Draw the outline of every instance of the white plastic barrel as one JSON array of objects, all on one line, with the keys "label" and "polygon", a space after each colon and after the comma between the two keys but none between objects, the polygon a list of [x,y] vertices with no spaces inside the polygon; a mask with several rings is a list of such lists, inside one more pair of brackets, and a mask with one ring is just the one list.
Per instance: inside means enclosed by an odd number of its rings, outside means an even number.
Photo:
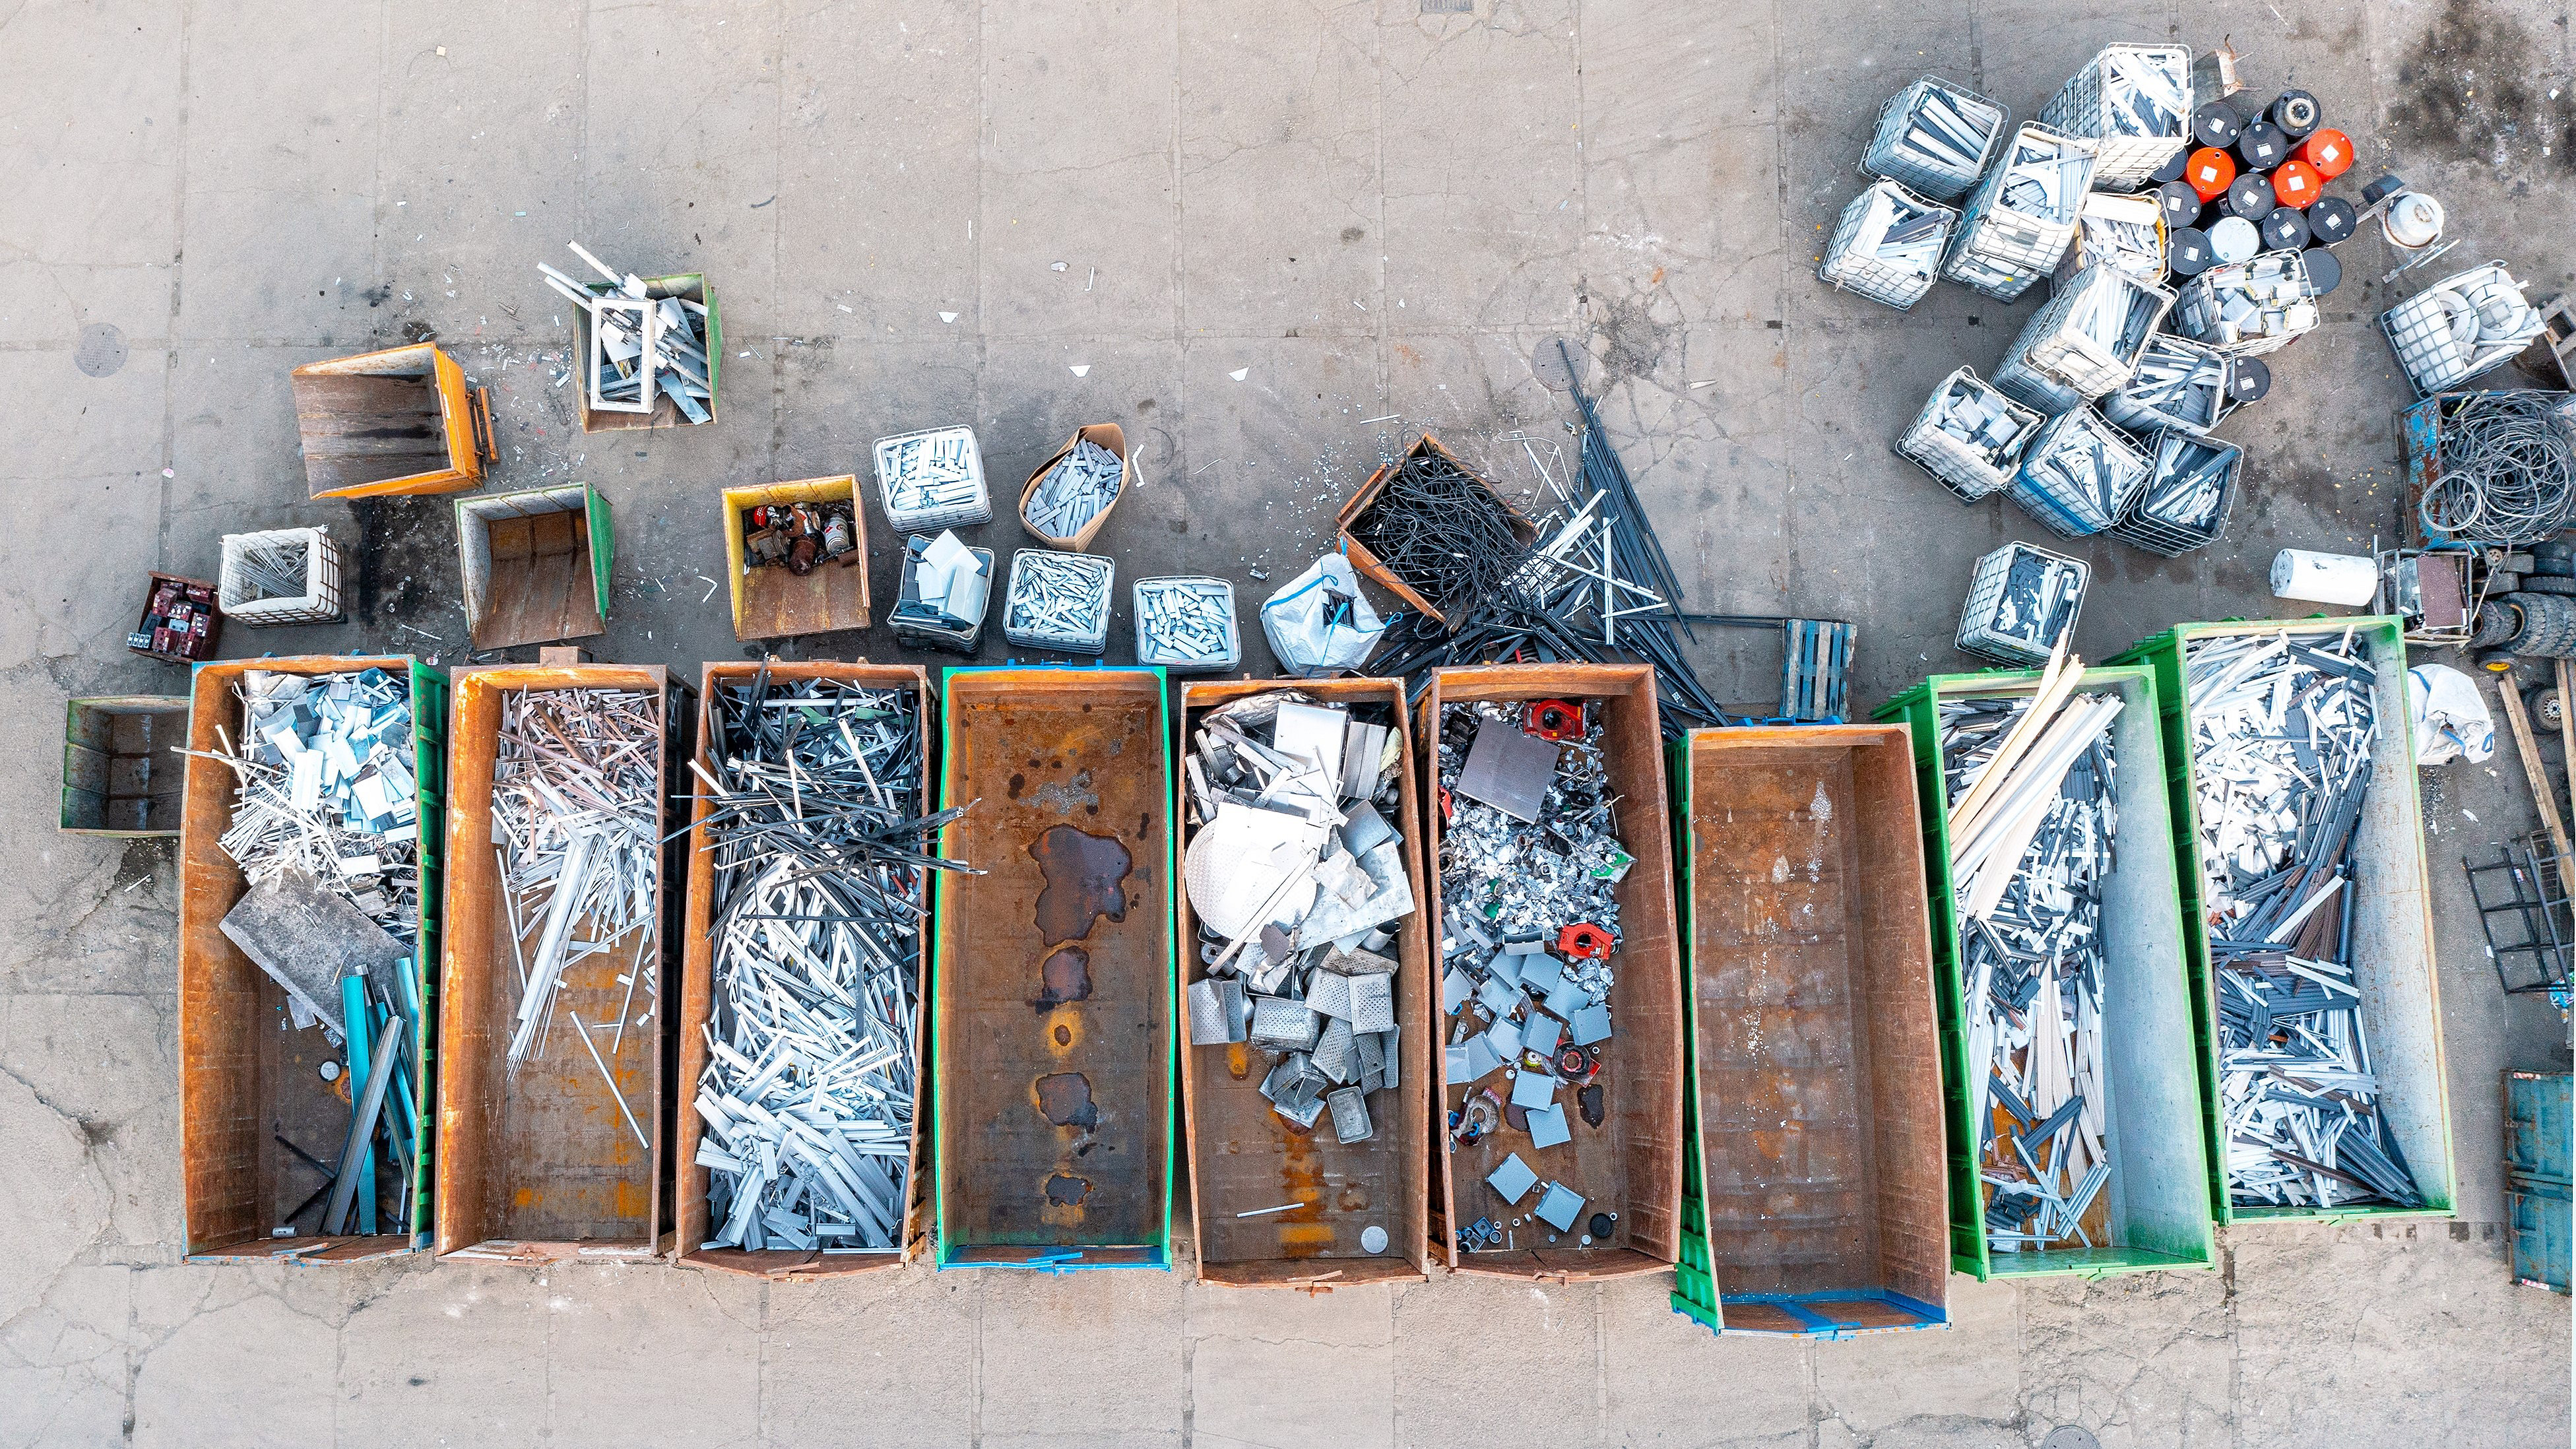
[{"label": "white plastic barrel", "polygon": [[2276,598],[2350,606],[2368,605],[2377,591],[2377,568],[2373,559],[2363,556],[2340,555],[2285,548],[2276,555],[2271,568],[2271,587]]}]

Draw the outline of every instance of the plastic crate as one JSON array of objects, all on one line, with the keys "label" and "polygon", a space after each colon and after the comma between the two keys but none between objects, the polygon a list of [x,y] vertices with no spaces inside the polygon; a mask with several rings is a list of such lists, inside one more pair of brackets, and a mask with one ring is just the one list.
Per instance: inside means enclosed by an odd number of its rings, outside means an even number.
[{"label": "plastic crate", "polygon": [[[2174,331],[2224,356],[2257,356],[2277,351],[2316,326],[2321,319],[2301,251],[2268,251],[2244,262],[2210,268],[2184,285],[2172,310]],[[2224,315],[2227,297],[2241,295],[2237,284],[2250,277],[2259,278],[2276,270],[2278,278],[2267,288],[2274,294],[2270,305],[2256,310],[2281,313],[2280,327],[2248,335],[2239,324],[2231,324]],[[2294,291],[2296,296],[2282,297],[2280,293]]]},{"label": "plastic crate", "polygon": [[[1932,392],[1923,409],[1893,445],[1894,451],[1930,474],[1964,502],[1975,503],[2009,486],[2022,454],[2038,432],[2043,419],[1964,366],[1950,374]],[[1989,449],[1957,437],[1940,427],[1945,402],[1960,388],[1981,403],[1998,409],[2015,424],[2013,440],[1998,449]]]},{"label": "plastic crate", "polygon": [[[2134,190],[2189,144],[2188,125],[2193,106],[2192,53],[2186,46],[2129,45],[2106,46],[2081,68],[2038,113],[2040,123],[2065,134],[2094,140],[2099,148],[2094,184],[2108,190]],[[2150,128],[2141,126],[2135,115],[2113,103],[2109,73],[2113,66],[2165,72],[2179,83],[2179,108]]]},{"label": "plastic crate", "polygon": [[[2089,564],[2016,541],[1981,558],[1973,569],[1955,641],[1959,650],[2011,668],[2045,666],[2059,643],[2071,639],[2089,584]],[[2015,579],[2015,564],[2026,564],[2020,579]],[[2047,597],[2053,584],[2059,592],[2054,602]]]},{"label": "plastic crate", "polygon": [[[1943,246],[1957,220],[1957,212],[1913,194],[1892,180],[1877,180],[1846,206],[1817,271],[1820,281],[1905,311],[1927,293],[1936,279]],[[1878,250],[1886,238],[1919,218],[1928,218],[1932,224],[1929,235],[1919,239],[1928,246],[1918,268],[1884,258]],[[1873,229],[1871,222],[1884,197],[1888,224]]]},{"label": "plastic crate", "polygon": [[[2051,419],[2030,447],[2007,495],[2043,526],[2065,537],[2082,537],[2105,531],[2122,515],[2133,495],[2146,484],[2150,464],[2123,434],[2106,422],[2089,404]],[[2098,483],[2085,479],[2091,449],[2098,444],[2109,476]],[[2055,464],[2066,460],[2078,469],[2074,486],[2057,475]]]},{"label": "plastic crate", "polygon": [[[2183,428],[2168,428],[2156,434],[2149,479],[2109,532],[2138,548],[2167,557],[2175,557],[2223,538],[2242,462],[2242,448]],[[2181,522],[2154,515],[2163,486],[2182,472],[2197,470],[2209,462],[2219,465],[2215,502],[2202,522]]]},{"label": "plastic crate", "polygon": [[[2226,357],[2197,342],[2172,333],[2160,333],[2151,338],[2135,360],[2130,381],[2100,400],[2100,407],[2108,420],[2129,430],[2145,433],[2176,427],[2207,434],[2235,408],[2228,386],[2232,365]],[[2206,405],[2175,384],[2141,377],[2150,367],[2160,364],[2186,365],[2198,370],[2196,376],[2214,375],[2215,386],[2208,391]]]},{"label": "plastic crate", "polygon": [[2100,924],[2108,942],[2103,999],[2119,1002],[2121,1033],[2105,1035],[2105,1081],[2113,1154],[2113,1244],[2105,1247],[1994,1253],[1986,1237],[1975,1144],[1980,1137],[1966,1083],[1983,1080],[1965,1064],[1968,1005],[1960,969],[1964,952],[1951,871],[1950,813],[1938,739],[1938,705],[1944,700],[2033,694],[2041,677],[2033,671],[1934,676],[1878,709],[1876,719],[1905,722],[1912,735],[1930,889],[1936,997],[1941,1016],[1944,1098],[1948,1118],[1952,1267],[1979,1278],[2073,1274],[2096,1277],[2125,1272],[2215,1266],[2216,1253],[2207,1193],[2207,1147],[2194,1110],[2197,1083],[2190,1039],[2196,1020],[2183,968],[2184,915],[2177,898],[2175,861],[2162,836],[2169,829],[2155,680],[2145,667],[2096,667],[2080,675],[2078,689],[2119,694],[2125,706],[2110,725],[2118,774],[2116,868],[2107,880]]},{"label": "plastic crate", "polygon": [[[1241,661],[1241,640],[1233,587],[1229,581],[1211,576],[1168,576],[1138,580],[1131,587],[1131,602],[1135,618],[1137,660],[1139,664],[1162,667],[1169,673],[1220,673],[1234,670]],[[1219,653],[1201,658],[1174,651],[1148,651],[1146,626],[1149,607],[1160,607],[1162,598],[1193,591],[1215,591],[1222,605],[1221,642]]]},{"label": "plastic crate", "polygon": [[[2182,624],[2139,641],[2111,662],[2150,668],[2155,672],[2171,799],[2168,815],[2181,867],[2178,875],[2201,1085],[2201,1102],[2213,1213],[2219,1223],[2268,1219],[2315,1220],[2445,1217],[2452,1215],[2456,1184],[2430,916],[2430,895],[2408,696],[2407,661],[2402,620],[2367,615],[2291,627],[2275,621]],[[2355,901],[2356,971],[2381,1106],[2425,1200],[2425,1207],[2360,1206],[2325,1209],[2234,1206],[2226,1190],[2218,1088],[2215,984],[2210,967],[2203,878],[2198,867],[2200,830],[2186,650],[2194,641],[2232,635],[2277,633],[2285,627],[2335,633],[2350,629],[2366,642],[2376,677],[2375,710],[2380,736],[2373,753],[2373,783],[2358,823],[2353,852],[2363,886]]]},{"label": "plastic crate", "polygon": [[[342,597],[342,557],[323,527],[303,527],[222,536],[218,605],[226,616],[249,627],[338,622],[346,617]],[[273,592],[267,585],[281,581],[278,569],[253,569],[253,557],[265,553],[283,566],[283,576],[295,578],[299,591],[289,594]]]},{"label": "plastic crate", "polygon": [[2452,388],[2508,360],[2525,347],[2545,326],[2537,311],[2527,306],[2522,288],[2500,262],[2491,262],[2438,282],[2382,313],[2379,322],[2419,399]]},{"label": "plastic crate", "polygon": [[[1929,74],[1894,95],[1881,108],[1872,137],[1860,164],[1864,173],[1898,182],[1916,195],[1953,204],[1973,190],[2012,122],[2009,108],[1965,88]],[[1921,108],[1935,93],[1948,97],[1965,120],[1982,128],[1985,140],[1974,165],[1963,168],[1907,142]]]},{"label": "plastic crate", "polygon": [[[1013,556],[1002,619],[1004,637],[1014,645],[1060,652],[1098,655],[1105,651],[1111,612],[1115,562],[1104,556],[1022,548]],[[1069,623],[1054,627],[1038,620],[1035,606],[1035,574],[1026,566],[1033,557],[1059,563],[1062,567],[1090,577],[1092,593]]]},{"label": "plastic crate", "polygon": [[[935,533],[941,529],[986,523],[994,517],[980,448],[972,426],[957,425],[880,438],[873,445],[874,466],[882,505],[893,528],[903,532]],[[896,487],[903,480],[911,452],[962,443],[964,460],[971,483],[971,495],[952,502],[897,506]]]},{"label": "plastic crate", "polygon": [[[2015,301],[2034,282],[2050,274],[2073,239],[2083,196],[2090,187],[2094,160],[2093,143],[2027,123],[2016,130],[1964,209],[1941,274],[2001,302]],[[2052,155],[2060,169],[2057,201],[2044,215],[2021,210],[2005,197],[2017,159],[2030,158],[2033,164]]]},{"label": "plastic crate", "polygon": [[[2175,294],[2100,264],[2085,267],[2028,321],[2006,360],[2019,359],[2026,368],[2089,400],[2115,391],[2126,383],[2138,358],[2174,304]],[[2087,318],[2116,313],[2120,326],[2107,342],[2087,328]]]}]

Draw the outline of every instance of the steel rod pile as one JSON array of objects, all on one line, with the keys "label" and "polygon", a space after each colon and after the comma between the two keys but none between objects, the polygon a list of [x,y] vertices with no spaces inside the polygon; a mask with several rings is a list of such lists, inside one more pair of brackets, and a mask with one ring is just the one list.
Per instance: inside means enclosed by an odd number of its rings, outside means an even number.
[{"label": "steel rod pile", "polygon": [[1377,497],[1348,524],[1348,534],[1442,613],[1453,616],[1499,588],[1524,549],[1510,509],[1486,482],[1427,446],[1411,452],[1389,476]]},{"label": "steel rod pile", "polygon": [[1414,697],[1432,669],[1457,664],[1514,660],[1647,663],[1657,674],[1660,724],[1667,737],[1734,721],[1707,690],[1683,652],[1682,638],[1694,636],[1678,605],[1682,588],[1590,398],[1574,390],[1583,423],[1577,472],[1553,490],[1567,521],[1526,548],[1515,542],[1493,585],[1457,609],[1442,603],[1448,626],[1409,610],[1393,616],[1369,672],[1408,679]]},{"label": "steel rod pile", "polygon": [[714,987],[694,1108],[707,1126],[694,1161],[710,1170],[710,1211],[719,1228],[700,1247],[818,1250],[830,1254],[902,1250],[919,1065],[916,1037],[928,871],[964,867],[927,853],[926,840],[963,808],[921,816],[925,776],[918,710],[911,691],[820,680],[774,683],[765,670],[752,683],[715,690],[709,771],[697,765],[714,868],[711,926]]},{"label": "steel rod pile", "polygon": [[[521,991],[506,1059],[512,1071],[544,1053],[557,1015],[562,1016],[610,1089],[630,1130],[649,1150],[650,1140],[609,1067],[631,1034],[642,1058],[657,1050],[657,1033],[646,1028],[658,1008],[659,752],[663,735],[663,703],[659,692],[597,688],[519,689],[503,700],[492,795],[492,829]],[[590,987],[586,1006],[566,1001],[565,975],[584,959],[608,953],[623,965],[613,990]],[[602,1015],[614,998],[614,1020]]]},{"label": "steel rod pile", "polygon": [[1400,721],[1389,706],[1326,707],[1299,690],[1279,690],[1234,700],[1202,716],[1187,763],[1193,828],[1183,861],[1204,973],[1188,985],[1189,1041],[1200,1048],[1247,1044],[1271,1059],[1258,1088],[1279,1117],[1307,1132],[1329,1111],[1335,1141],[1348,1145],[1377,1136],[1368,1095],[1400,1085],[1398,993],[1392,935],[1414,908],[1399,822]]},{"label": "steel rod pile", "polygon": [[1969,1021],[1966,1062],[1981,1079],[1974,1106],[1987,1242],[1993,1252],[2111,1245],[2086,1222],[2111,1178],[2103,1075],[2103,883],[2113,869],[2117,790],[2110,726],[2123,706],[2117,695],[2075,693],[2081,661],[2055,659],[2033,696],[1943,701],[1940,732]]},{"label": "steel rod pile", "polygon": [[2358,864],[2352,849],[2374,770],[2376,674],[2350,629],[2320,629],[2198,640],[2186,652],[2206,920],[2214,976],[2225,1163],[2230,1200],[2241,1206],[2339,1207],[2372,1202],[2419,1207],[2423,1201],[2378,1103],[2352,946]]},{"label": "steel rod pile", "polygon": [[308,543],[298,540],[250,544],[242,548],[232,560],[246,601],[276,598],[300,598],[308,594]]}]

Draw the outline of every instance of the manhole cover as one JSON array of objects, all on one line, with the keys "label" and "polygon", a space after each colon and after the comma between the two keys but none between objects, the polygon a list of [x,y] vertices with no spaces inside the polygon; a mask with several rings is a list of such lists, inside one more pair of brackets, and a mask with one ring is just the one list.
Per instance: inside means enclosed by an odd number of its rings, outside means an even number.
[{"label": "manhole cover", "polygon": [[1564,339],[1551,338],[1538,344],[1531,357],[1532,373],[1544,386],[1564,392],[1588,377],[1591,359],[1583,347]]},{"label": "manhole cover", "polygon": [[2099,1449],[2099,1440],[2092,1432],[2077,1426],[2061,1426],[2049,1432],[2041,1442],[2040,1449]]},{"label": "manhole cover", "polygon": [[105,378],[121,370],[128,358],[128,349],[118,328],[108,324],[93,324],[83,329],[75,354],[75,363],[83,373],[94,378]]}]

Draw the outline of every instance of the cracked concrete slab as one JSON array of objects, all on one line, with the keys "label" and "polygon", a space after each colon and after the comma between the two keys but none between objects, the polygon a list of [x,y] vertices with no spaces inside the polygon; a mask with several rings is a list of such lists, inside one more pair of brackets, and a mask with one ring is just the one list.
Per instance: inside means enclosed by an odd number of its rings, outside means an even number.
[{"label": "cracked concrete slab", "polygon": [[[1950,647],[1969,560],[2015,537],[2086,556],[2097,570],[2076,647],[2097,658],[2175,620],[2270,614],[2265,565],[2279,546],[2362,548],[2395,526],[2397,373],[2373,319],[2414,284],[2357,241],[2322,328],[2275,358],[2275,393],[2225,430],[2248,447],[2248,485],[2227,540],[2177,561],[2044,535],[2002,501],[1962,506],[1887,447],[1933,384],[1962,362],[1988,372],[2030,313],[1944,285],[1904,315],[1820,286],[1811,272],[1881,100],[1932,70],[2033,115],[2069,69],[2106,40],[2236,38],[2253,84],[2310,88],[2358,141],[2361,174],[2395,169],[2445,200],[2465,257],[2503,256],[2539,295],[2575,286],[2576,56],[2557,0],[1865,0],[1685,8],[1623,0],[1131,0],[943,7],[456,1],[351,12],[257,1],[219,13],[169,0],[0,4],[0,389],[14,405],[0,528],[18,542],[0,594],[0,710],[33,723],[0,747],[0,859],[0,1189],[0,1444],[603,1442],[1647,1444],[1812,1449],[2033,1445],[2068,1424],[2110,1446],[2567,1444],[2568,1302],[2505,1282],[2496,1072],[2567,1066],[2561,1020],[2496,988],[2454,859],[2534,826],[2511,761],[2423,776],[2459,1185],[2457,1223],[2232,1230],[2211,1273],[1954,1285],[1954,1327],[1831,1344],[1710,1336],[1666,1310],[1666,1279],[1536,1286],[1465,1276],[1309,1299],[1198,1288],[1180,1274],[980,1275],[911,1268],[830,1284],[769,1284],[663,1267],[384,1263],[338,1270],[185,1265],[175,1111],[174,848],[53,834],[62,702],[73,694],[184,691],[186,675],[122,651],[147,568],[210,576],[223,532],[314,522],[366,555],[347,625],[230,632],[225,653],[407,651],[463,662],[449,499],[309,502],[287,370],[432,333],[493,398],[496,488],[592,481],[614,507],[613,614],[595,656],[680,667],[750,654],[714,599],[718,488],[868,469],[873,438],[939,422],[975,425],[1000,504],[1077,423],[1119,421],[1147,475],[1100,536],[1125,576],[1211,572],[1236,584],[1250,673],[1272,669],[1252,609],[1331,543],[1333,510],[1367,473],[1427,429],[1521,498],[1570,461],[1569,404],[1544,378],[1564,337],[1697,609],[1849,617],[1863,630],[1851,691],[1862,707],[1964,659]],[[582,434],[565,384],[566,318],[533,273],[570,239],[640,272],[705,272],[727,321],[720,423],[651,434]],[[1767,638],[1707,630],[1695,656],[1721,698],[1764,697],[1779,665]],[[787,642],[801,657],[900,657],[872,632]],[[869,506],[880,615],[903,542]],[[1023,540],[1007,518],[968,537],[1006,553]]]}]

